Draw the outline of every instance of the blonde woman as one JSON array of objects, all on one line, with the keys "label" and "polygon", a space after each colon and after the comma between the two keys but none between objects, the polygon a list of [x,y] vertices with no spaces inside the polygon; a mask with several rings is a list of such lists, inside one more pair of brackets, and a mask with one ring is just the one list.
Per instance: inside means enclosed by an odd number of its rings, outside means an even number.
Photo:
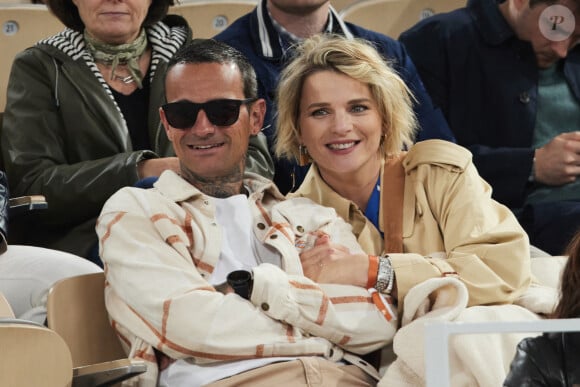
[{"label": "blonde woman", "polygon": [[[469,305],[510,303],[525,291],[531,281],[528,238],[509,209],[491,199],[491,187],[481,179],[472,163],[471,154],[465,148],[440,140],[429,140],[412,145],[416,123],[412,108],[413,97],[399,76],[368,42],[334,36],[316,36],[302,42],[293,60],[283,71],[277,92],[278,110],[278,137],[275,150],[277,155],[312,165],[303,183],[293,195],[306,197],[334,209],[353,226],[353,230],[369,257],[341,259],[321,252],[341,248],[326,238],[321,238],[316,248],[301,255],[305,275],[321,283],[346,283],[372,287],[400,304],[411,287],[430,278],[452,275],[458,277],[469,289]],[[392,230],[385,223],[399,225]],[[385,252],[385,237],[389,243]]]}]

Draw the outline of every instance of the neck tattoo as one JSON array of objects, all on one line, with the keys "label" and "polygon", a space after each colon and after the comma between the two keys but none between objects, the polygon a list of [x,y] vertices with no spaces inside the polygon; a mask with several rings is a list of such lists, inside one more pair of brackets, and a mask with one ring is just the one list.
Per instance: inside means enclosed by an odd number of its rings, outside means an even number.
[{"label": "neck tattoo", "polygon": [[240,194],[245,194],[246,192],[242,182],[243,174],[241,173],[234,173],[228,176],[215,178],[206,178],[195,174],[188,170],[181,170],[181,176],[205,194],[217,198],[226,198]]}]

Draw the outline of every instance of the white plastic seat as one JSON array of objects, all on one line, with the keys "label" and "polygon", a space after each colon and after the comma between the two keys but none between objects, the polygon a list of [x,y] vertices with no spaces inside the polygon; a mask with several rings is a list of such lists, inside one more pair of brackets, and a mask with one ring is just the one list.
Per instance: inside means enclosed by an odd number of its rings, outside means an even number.
[{"label": "white plastic seat", "polygon": [[465,6],[467,0],[362,0],[354,3],[342,9],[339,13],[344,20],[384,34],[397,40],[400,34],[421,20],[434,14],[446,12]]},{"label": "white plastic seat", "polygon": [[427,387],[451,387],[450,380],[449,351],[449,341],[451,336],[462,334],[505,333],[528,333],[557,332],[580,331],[580,318],[576,319],[553,319],[526,321],[499,321],[477,322],[430,322],[425,324],[425,371]]}]

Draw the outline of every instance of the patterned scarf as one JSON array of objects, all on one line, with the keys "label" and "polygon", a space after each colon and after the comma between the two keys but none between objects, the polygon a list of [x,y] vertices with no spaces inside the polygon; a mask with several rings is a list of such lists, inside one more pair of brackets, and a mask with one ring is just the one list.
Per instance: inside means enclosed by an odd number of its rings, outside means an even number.
[{"label": "patterned scarf", "polygon": [[[130,43],[118,45],[113,45],[105,43],[94,38],[84,31],[84,38],[88,48],[96,62],[104,63],[111,66],[111,80],[115,79],[119,79],[126,83],[136,82],[138,87],[142,89],[142,81],[143,75],[140,70],[138,61],[140,57],[145,51],[148,45],[148,39],[144,29],[142,29],[140,34],[137,39]],[[127,65],[130,75],[126,77],[121,77],[116,74],[116,69],[119,64],[123,65]]]}]

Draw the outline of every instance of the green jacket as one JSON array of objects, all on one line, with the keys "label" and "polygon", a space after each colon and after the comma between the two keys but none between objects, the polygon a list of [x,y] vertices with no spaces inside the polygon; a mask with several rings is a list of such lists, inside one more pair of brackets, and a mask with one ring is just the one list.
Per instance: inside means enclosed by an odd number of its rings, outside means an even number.
[{"label": "green jacket", "polygon": [[[13,64],[8,86],[7,103],[0,135],[3,159],[12,193],[16,195],[44,194],[49,204],[48,210],[40,212],[30,223],[26,239],[18,242],[59,249],[88,257],[96,244],[95,222],[105,201],[121,187],[134,185],[138,180],[136,163],[147,158],[173,156],[174,152],[160,123],[158,110],[164,101],[164,76],[169,58],[191,38],[191,30],[183,18],[172,16],[146,29],[152,50],[150,70],[150,94],[147,129],[153,149],[134,151],[125,121],[109,89],[85,47],[82,33],[68,29],[35,45],[19,54]],[[250,156],[262,157],[257,161],[252,160],[253,171],[267,175],[271,170],[268,152],[264,145],[263,149],[250,152]],[[260,145],[255,138],[254,145]]]}]

